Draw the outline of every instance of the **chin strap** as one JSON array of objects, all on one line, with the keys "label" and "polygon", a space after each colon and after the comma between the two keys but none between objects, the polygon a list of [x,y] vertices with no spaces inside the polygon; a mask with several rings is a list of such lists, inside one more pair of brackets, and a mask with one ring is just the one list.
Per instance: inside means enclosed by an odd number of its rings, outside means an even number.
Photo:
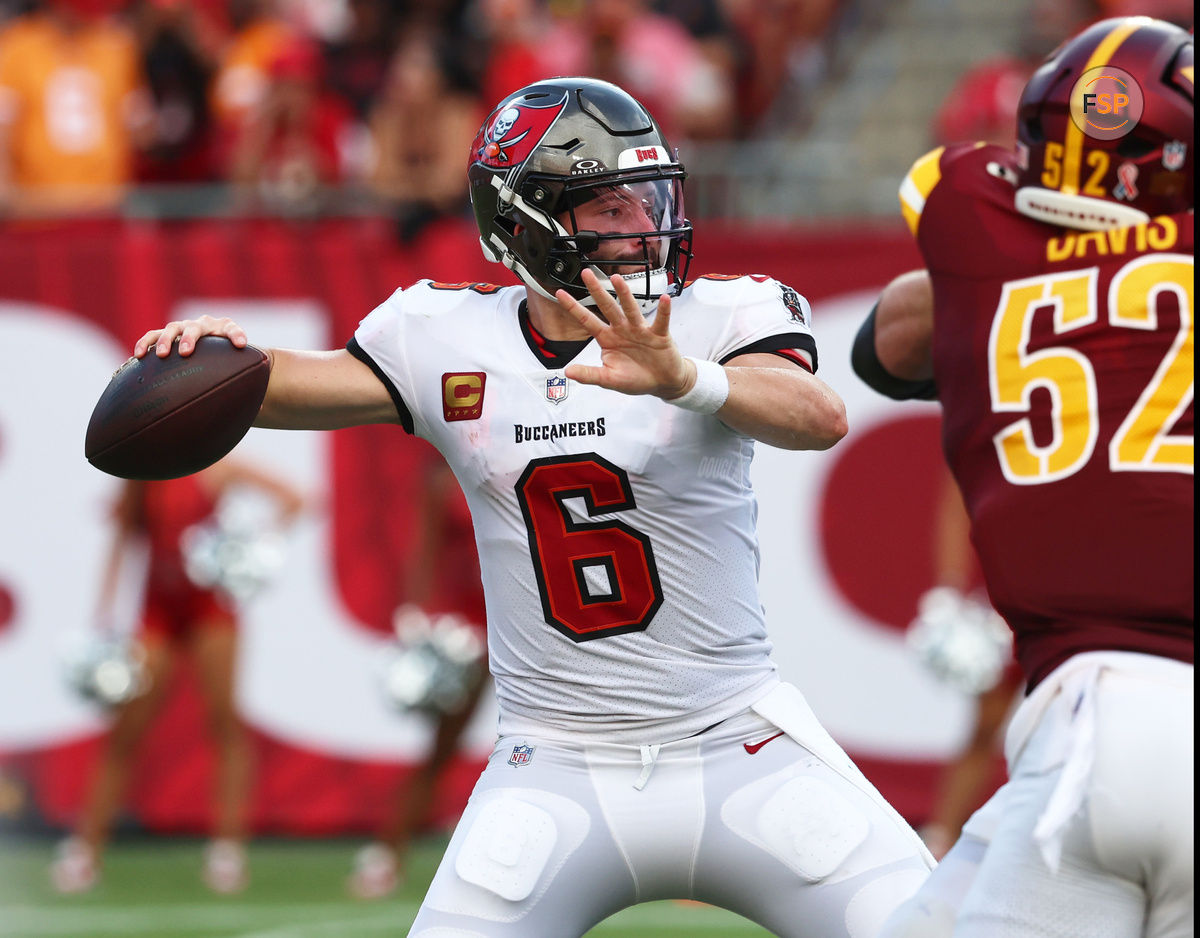
[{"label": "chin strap", "polygon": [[1150,221],[1150,216],[1141,210],[1102,199],[1080,195],[1074,195],[1032,186],[1019,188],[1015,195],[1015,206],[1020,213],[1043,222],[1082,230],[1099,231],[1135,226]]}]

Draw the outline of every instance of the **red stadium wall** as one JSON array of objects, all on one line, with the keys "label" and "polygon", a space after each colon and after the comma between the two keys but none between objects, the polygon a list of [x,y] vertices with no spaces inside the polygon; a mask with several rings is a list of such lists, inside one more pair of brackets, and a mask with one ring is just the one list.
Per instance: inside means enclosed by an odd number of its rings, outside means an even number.
[{"label": "red stadium wall", "polygon": [[[130,347],[138,334],[161,323],[167,311],[182,299],[314,299],[328,311],[328,347],[341,346],[364,315],[392,291],[421,277],[451,280],[489,280],[508,273],[482,259],[472,227],[448,223],[431,231],[419,244],[401,249],[392,239],[390,226],[380,220],[336,220],[306,223],[238,220],[183,223],[121,222],[33,223],[0,227],[0,302],[40,304],[73,311]],[[846,440],[841,471],[820,514],[806,522],[820,525],[830,579],[852,604],[886,627],[900,628],[910,619],[918,595],[933,582],[927,517],[937,493],[936,419],[931,412],[895,429]],[[411,491],[403,481],[426,445],[390,428],[365,428],[333,434],[330,502],[336,582],[340,600],[365,628],[387,633],[412,517]],[[814,305],[819,338],[822,299],[878,286],[919,261],[906,232],[858,225],[822,230],[770,230],[709,225],[700,228],[691,276],[707,272],[768,272],[804,293]],[[256,827],[261,831],[321,834],[365,830],[378,825],[406,768],[402,762],[339,757],[303,749],[259,731]],[[135,822],[154,830],[200,831],[208,824],[212,763],[194,690],[187,675],[145,744],[131,802]],[[94,736],[45,747],[0,745],[1,765],[27,782],[39,815],[53,825],[68,824],[81,799],[96,745]],[[855,753],[869,776],[905,815],[919,823],[928,809],[939,763]],[[462,807],[481,761],[466,758],[454,767],[440,793],[438,816],[448,820]],[[902,551],[879,538],[855,536],[865,523],[874,531],[907,532]],[[0,642],[13,603],[0,568]],[[888,460],[891,485],[878,486],[878,460]],[[824,356],[845,356],[849,349],[821,347]],[[5,456],[0,422],[0,470]]]}]

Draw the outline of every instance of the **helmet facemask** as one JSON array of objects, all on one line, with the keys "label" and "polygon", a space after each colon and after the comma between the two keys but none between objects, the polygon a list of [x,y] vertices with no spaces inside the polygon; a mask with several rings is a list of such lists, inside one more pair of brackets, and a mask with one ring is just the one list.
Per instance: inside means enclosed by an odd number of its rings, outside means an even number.
[{"label": "helmet facemask", "polygon": [[547,269],[552,279],[577,298],[591,302],[579,276],[585,267],[594,273],[609,292],[613,292],[609,279],[615,273],[625,280],[638,300],[651,303],[666,293],[675,293],[682,286],[679,265],[682,260],[684,278],[690,258],[691,227],[683,216],[681,172],[617,173],[606,179],[573,180],[562,186],[555,222],[559,230],[551,237]]}]

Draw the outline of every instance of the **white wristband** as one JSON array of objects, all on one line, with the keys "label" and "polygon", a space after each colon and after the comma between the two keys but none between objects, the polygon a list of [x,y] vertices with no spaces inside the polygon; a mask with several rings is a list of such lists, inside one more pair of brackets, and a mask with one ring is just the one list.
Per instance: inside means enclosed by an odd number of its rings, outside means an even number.
[{"label": "white wristband", "polygon": [[686,357],[696,366],[696,381],[692,388],[684,394],[667,402],[685,409],[702,414],[709,415],[715,414],[724,404],[728,398],[730,390],[729,380],[725,368],[716,362]]}]

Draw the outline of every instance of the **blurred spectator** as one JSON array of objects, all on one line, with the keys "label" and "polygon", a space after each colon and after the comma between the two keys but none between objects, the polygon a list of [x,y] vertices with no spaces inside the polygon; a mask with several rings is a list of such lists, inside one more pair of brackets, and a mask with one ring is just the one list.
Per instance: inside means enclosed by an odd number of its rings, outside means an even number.
[{"label": "blurred spectator", "polygon": [[274,14],[271,0],[230,0],[228,11],[232,35],[220,54],[218,66],[211,88],[212,112],[216,122],[216,144],[218,165],[223,176],[229,172],[233,149],[251,115],[256,114],[263,106],[271,80],[271,65],[295,38],[293,31],[283,20]]},{"label": "blurred spectator", "polygon": [[829,68],[827,51],[829,35],[844,4],[842,0],[726,0],[725,10],[743,46],[742,68],[737,81],[740,134],[749,135],[765,131],[778,136],[782,128],[793,134],[806,127],[812,111],[811,98]]},{"label": "blurred spectator", "polygon": [[473,28],[483,41],[483,63],[480,78],[480,98],[486,102],[502,102],[511,92],[552,75],[543,64],[540,51],[546,29],[546,17],[537,0],[479,0],[474,9]]},{"label": "blurred spectator", "polygon": [[371,186],[392,205],[400,241],[411,242],[433,220],[466,212],[468,204],[462,189],[462,171],[472,141],[485,115],[470,76],[459,62],[449,41],[415,29],[405,37],[395,54],[385,87],[371,115],[370,126],[376,156]]},{"label": "blurred spectator", "polygon": [[15,17],[29,12],[35,5],[35,0],[0,0],[0,26],[2,26],[11,19]]},{"label": "blurred spectator", "polygon": [[206,703],[218,760],[215,782],[216,808],[212,840],[206,853],[205,880],[212,890],[226,894],[243,888],[247,878],[244,853],[247,811],[253,776],[251,741],[236,708],[234,685],[237,651],[236,617],[229,598],[214,589],[197,587],[190,579],[182,543],[186,531],[213,518],[222,494],[239,485],[259,489],[278,502],[280,522],[290,522],[304,506],[304,499],[289,484],[246,463],[227,459],[196,475],[166,482],[126,482],[114,518],[114,533],[100,593],[97,621],[100,632],[112,632],[111,617],[122,565],[143,543],[150,551],[138,633],[147,679],[145,690],[117,708],[75,833],[61,844],[51,870],[52,884],[63,893],[85,892],[98,882],[104,849],[128,783],[137,746],[166,699],[176,656],[185,649],[190,652]]},{"label": "blurred spectator", "polygon": [[[650,6],[655,13],[678,22],[693,38],[701,55],[708,61],[717,74],[724,75],[732,88],[736,83],[736,77],[744,65],[746,52],[744,44],[724,12],[720,0],[652,0]],[[726,128],[721,130],[721,135],[728,136],[730,131]]]},{"label": "blurred spectator", "polygon": [[215,178],[209,89],[221,40],[218,30],[201,9],[186,0],[139,0],[132,8],[133,20],[152,103],[152,122],[148,143],[138,162],[138,180],[154,182],[200,182]]},{"label": "blurred spectator", "polygon": [[352,177],[354,127],[350,109],[341,99],[325,90],[323,80],[324,65],[317,45],[310,40],[294,37],[270,60],[266,90],[257,107],[247,115],[231,157],[230,179],[241,187],[241,195],[267,208],[287,214],[306,214],[319,210],[325,188]]},{"label": "blurred spectator", "polygon": [[1020,95],[1029,77],[1047,55],[1065,39],[1101,15],[1100,5],[1092,0],[1034,0],[1015,49],[1009,54],[990,58],[972,67],[962,74],[938,110],[930,130],[937,144],[976,141],[1012,148],[1016,141],[1016,116]]},{"label": "blurred spectator", "polygon": [[1037,63],[1019,57],[999,57],[976,65],[961,76],[939,109],[934,120],[933,131],[936,142],[943,145],[956,142],[979,141],[1011,149],[1016,143],[1016,116],[1018,103],[1025,84]]},{"label": "blurred spectator", "polygon": [[727,138],[735,133],[732,77],[726,65],[706,56],[699,43],[679,22],[651,11],[644,0],[594,0],[562,8],[541,45],[541,62],[545,75],[587,75],[616,83],[627,90],[657,116],[669,140]]},{"label": "blurred spectator", "polygon": [[149,109],[133,35],[106,13],[107,2],[78,0],[52,0],[41,9],[12,20],[0,32],[0,208],[20,213],[73,212],[113,209],[119,202],[125,186],[132,181],[135,150],[144,142],[150,126]]},{"label": "blurred spectator", "polygon": [[[450,469],[438,456],[430,454],[416,501],[420,508],[416,522],[412,556],[405,578],[404,600],[431,615],[451,613],[486,634],[486,614],[472,523],[467,503]],[[353,895],[366,899],[380,898],[391,893],[402,880],[405,861],[412,838],[428,820],[440,774],[456,755],[461,736],[476,708],[487,680],[487,669],[481,666],[458,709],[437,716],[432,747],[397,793],[392,813],[377,840],[358,851],[348,886]]]},{"label": "blurred spectator", "polygon": [[372,105],[385,83],[395,44],[397,26],[396,5],[388,0],[352,0],[349,4],[349,23],[345,34],[326,46],[324,53],[327,69],[329,89],[338,94],[350,105],[358,119],[366,121]]}]

